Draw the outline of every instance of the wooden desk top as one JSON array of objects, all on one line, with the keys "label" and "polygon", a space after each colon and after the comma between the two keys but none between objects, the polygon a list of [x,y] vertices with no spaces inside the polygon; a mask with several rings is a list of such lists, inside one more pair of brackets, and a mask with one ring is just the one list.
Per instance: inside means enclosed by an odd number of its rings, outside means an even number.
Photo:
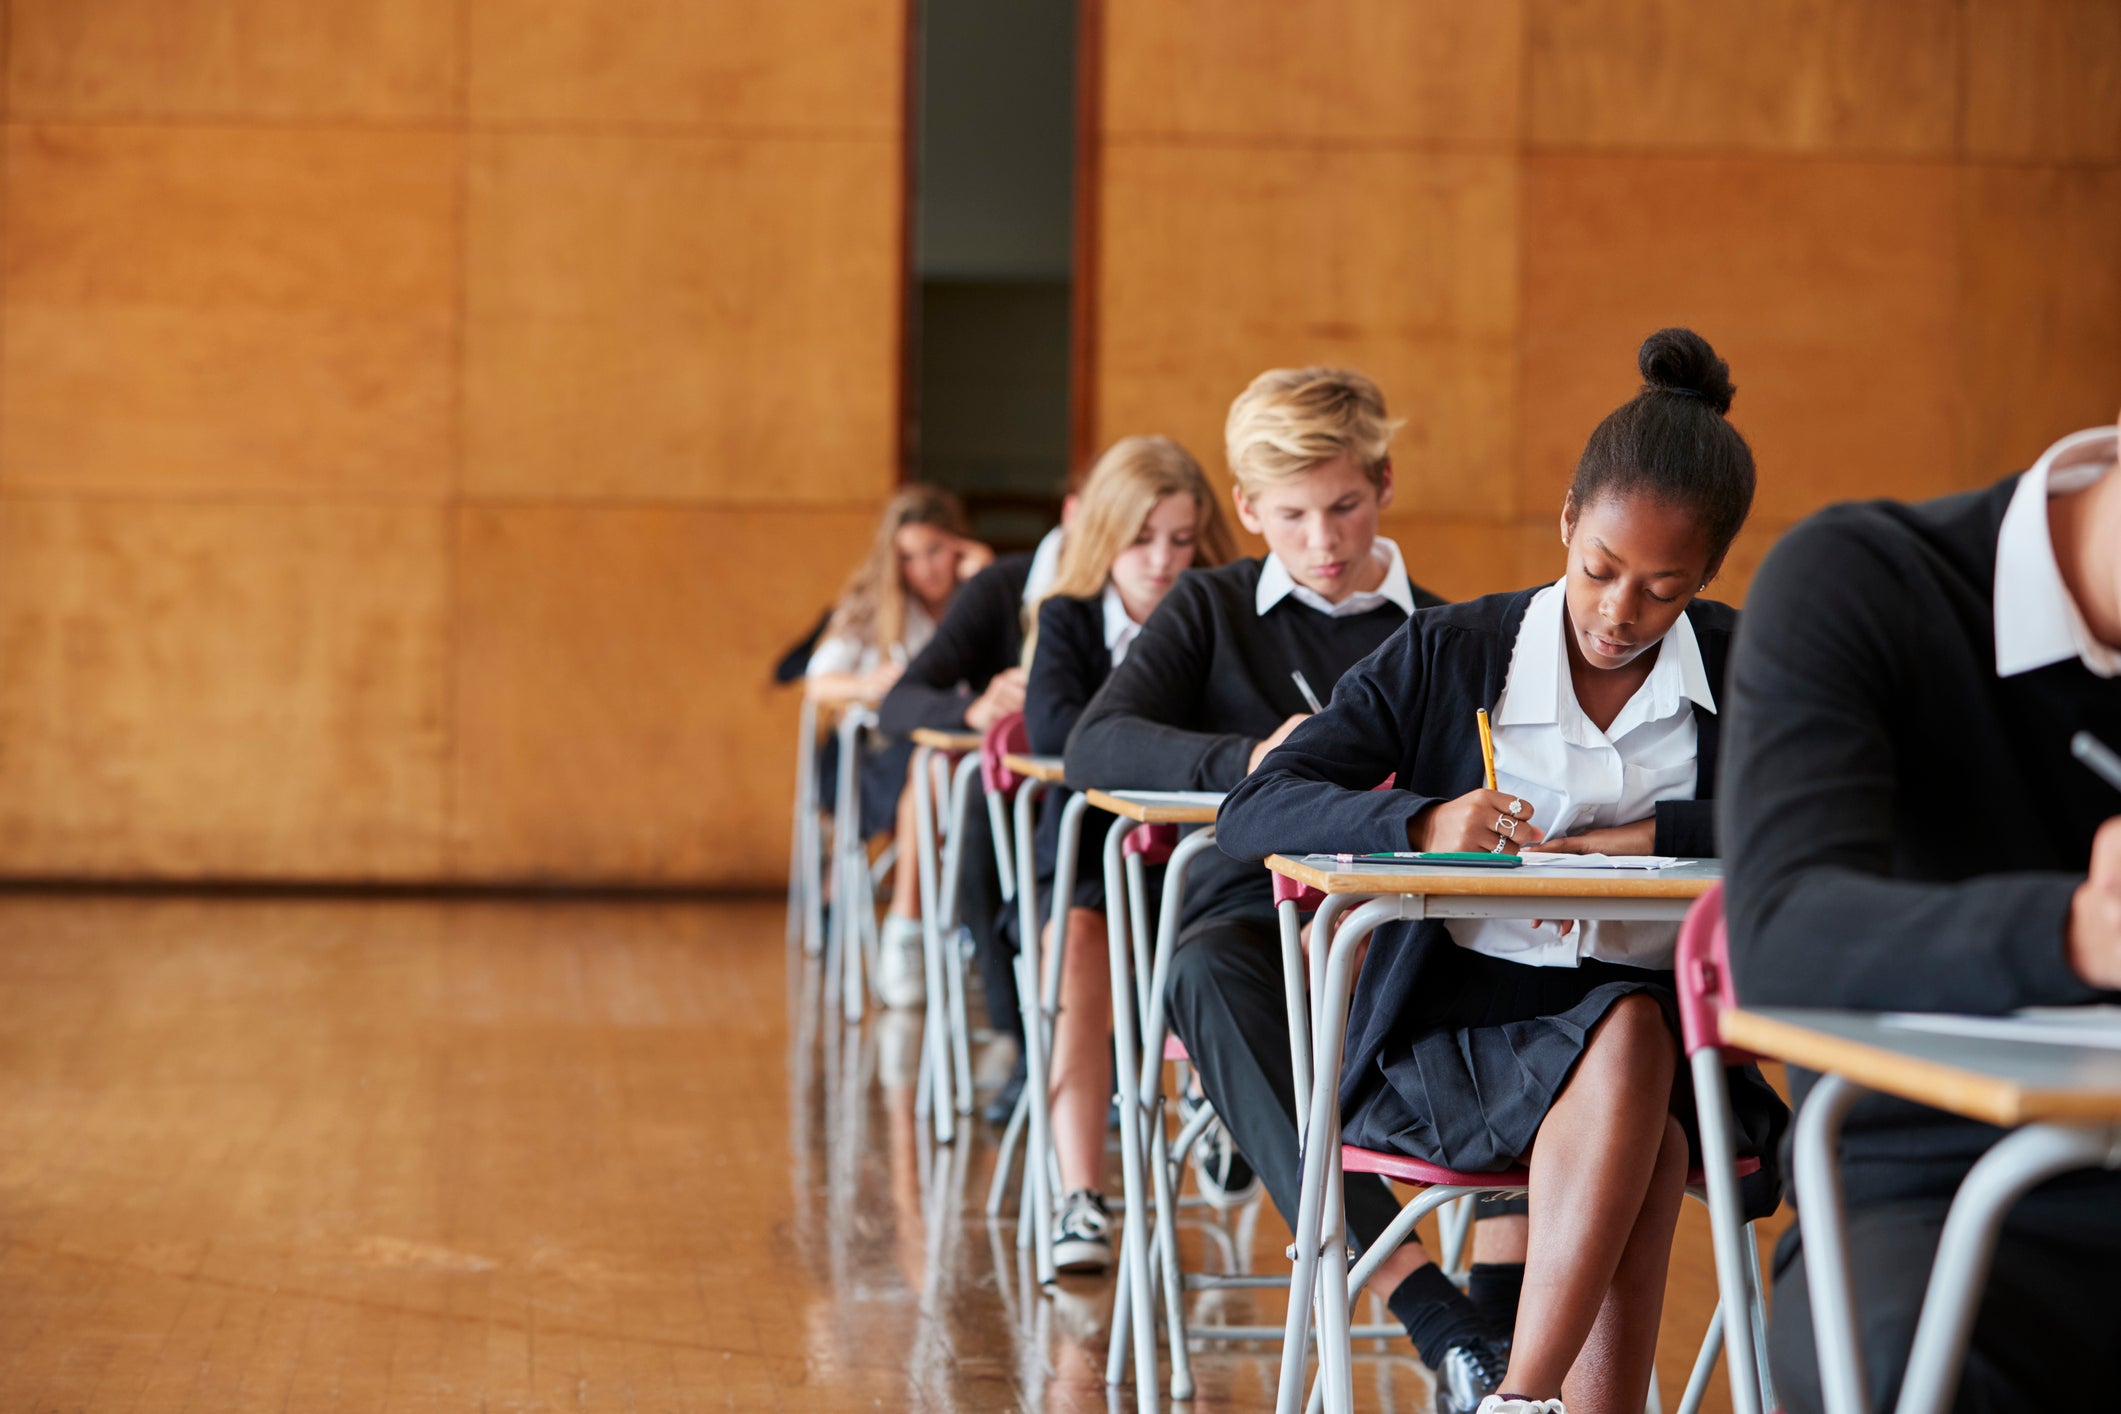
[{"label": "wooden desk top", "polygon": [[1213,822],[1225,792],[1124,791],[1108,792],[1092,788],[1084,794],[1090,805],[1141,823],[1209,824]]},{"label": "wooden desk top", "polygon": [[1811,1070],[1837,1074],[1868,1088],[2007,1128],[2034,1122],[2121,1122],[2121,1049],[1943,1034],[1897,1026],[1874,1013],[1824,1009],[1742,1008],[1724,1012],[1720,1021],[1726,1043]]},{"label": "wooden desk top", "polygon": [[978,733],[926,728],[916,728],[909,736],[915,745],[946,752],[964,754],[978,751],[983,740]]},{"label": "wooden desk top", "polygon": [[1693,899],[1706,892],[1723,877],[1720,860],[1697,860],[1657,871],[1631,871],[1553,866],[1506,869],[1472,866],[1395,865],[1388,862],[1348,860],[1336,855],[1310,855],[1294,858],[1276,854],[1268,858],[1265,867],[1327,894],[1458,896],[1538,898]]},{"label": "wooden desk top", "polygon": [[1046,784],[1061,784],[1065,780],[1061,757],[1023,755],[1011,753],[1004,756],[1003,761],[1005,766],[1019,775]]}]

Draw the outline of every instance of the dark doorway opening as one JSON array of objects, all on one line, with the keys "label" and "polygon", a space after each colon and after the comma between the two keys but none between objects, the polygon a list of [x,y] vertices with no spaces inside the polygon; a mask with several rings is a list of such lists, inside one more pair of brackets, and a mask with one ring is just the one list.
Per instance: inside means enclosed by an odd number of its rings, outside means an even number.
[{"label": "dark doorway opening", "polygon": [[948,487],[964,498],[979,534],[1002,548],[1026,547],[1054,523],[1070,458],[1070,367],[1076,131],[1078,0],[919,0],[913,114],[911,376],[910,475]]}]

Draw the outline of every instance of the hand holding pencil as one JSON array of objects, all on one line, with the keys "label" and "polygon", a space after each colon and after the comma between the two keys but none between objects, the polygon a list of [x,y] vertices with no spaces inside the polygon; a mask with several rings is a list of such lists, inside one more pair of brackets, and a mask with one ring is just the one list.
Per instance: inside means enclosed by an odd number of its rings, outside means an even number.
[{"label": "hand holding pencil", "polygon": [[1497,790],[1492,731],[1484,708],[1476,716],[1485,787],[1423,810],[1408,825],[1409,846],[1422,851],[1480,851],[1507,854],[1544,842],[1544,831],[1532,823],[1531,803]]}]

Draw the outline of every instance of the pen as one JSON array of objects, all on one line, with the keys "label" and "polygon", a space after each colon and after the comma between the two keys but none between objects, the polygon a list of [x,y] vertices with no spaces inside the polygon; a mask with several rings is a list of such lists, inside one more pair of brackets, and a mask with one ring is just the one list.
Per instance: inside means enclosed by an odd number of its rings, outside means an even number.
[{"label": "pen", "polygon": [[1477,709],[1477,723],[1483,761],[1485,788],[1492,791],[1497,789],[1497,781],[1492,733],[1488,712],[1485,708]]},{"label": "pen", "polygon": [[1322,705],[1300,670],[1291,671],[1291,676],[1312,713],[1316,714],[1324,710]]},{"label": "pen", "polygon": [[2072,754],[2111,786],[2121,791],[2121,756],[2089,731],[2078,731],[2071,739]]}]

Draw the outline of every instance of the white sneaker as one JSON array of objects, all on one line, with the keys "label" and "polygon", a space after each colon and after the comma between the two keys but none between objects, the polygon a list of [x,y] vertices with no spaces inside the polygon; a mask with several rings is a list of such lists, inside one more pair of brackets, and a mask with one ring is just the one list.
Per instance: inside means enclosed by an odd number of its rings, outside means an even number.
[{"label": "white sneaker", "polygon": [[1563,1403],[1560,1399],[1532,1400],[1509,1398],[1501,1394],[1493,1394],[1486,1397],[1478,1407],[1476,1414],[1566,1414]]},{"label": "white sneaker", "polygon": [[876,994],[886,1007],[904,1009],[918,1007],[925,1001],[925,962],[922,923],[893,914],[887,915],[879,938],[875,983]]},{"label": "white sneaker", "polygon": [[1111,1266],[1112,1258],[1108,1211],[1103,1195],[1083,1188],[1068,1194],[1056,1222],[1053,1243],[1055,1270],[1066,1273],[1103,1272]]}]

